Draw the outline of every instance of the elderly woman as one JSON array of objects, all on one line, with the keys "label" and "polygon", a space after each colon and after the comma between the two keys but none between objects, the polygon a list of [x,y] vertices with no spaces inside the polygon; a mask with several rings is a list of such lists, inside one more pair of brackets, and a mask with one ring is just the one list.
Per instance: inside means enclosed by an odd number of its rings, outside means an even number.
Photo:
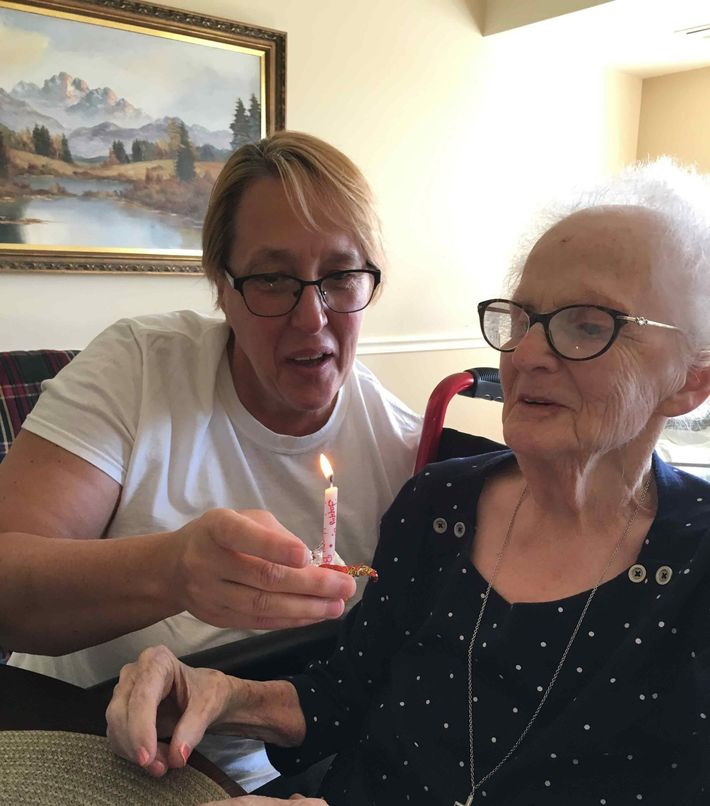
[{"label": "elderly woman", "polygon": [[[710,296],[708,194],[702,180],[668,165],[634,168],[552,223],[531,249],[513,282],[510,298],[481,302],[479,312],[485,340],[501,352],[504,435],[510,450],[431,465],[406,485],[383,520],[375,564],[380,576],[347,619],[339,646],[329,661],[287,681],[256,683],[183,667],[162,649],[150,650],[124,670],[108,713],[110,738],[117,752],[156,773],[181,764],[205,729],[260,736],[271,743],[270,756],[279,770],[292,771],[337,751],[319,793],[330,806],[412,804],[582,805],[705,804],[710,742],[710,484],[667,467],[652,451],[666,419],[691,412],[710,395],[710,322],[704,308]],[[173,735],[168,746],[156,744],[156,708],[160,735]]]},{"label": "elderly woman", "polygon": [[[285,131],[234,152],[216,180],[203,230],[205,273],[215,288],[222,316],[210,317],[187,311],[123,320],[105,330],[46,387],[0,469],[0,643],[15,650],[9,663],[86,687],[114,676],[145,647],[162,642],[180,656],[245,636],[246,629],[296,626],[340,615],[356,584],[344,574],[309,566],[310,549],[321,542],[324,482],[317,459],[322,451],[331,459],[347,504],[339,513],[338,551],[348,563],[371,562],[381,516],[412,470],[421,419],[388,392],[354,356],[364,312],[378,290],[383,260],[379,224],[367,182],[356,166],[337,149],[310,135]],[[266,779],[257,763],[234,762],[245,742],[213,738],[202,749],[248,787]]]}]

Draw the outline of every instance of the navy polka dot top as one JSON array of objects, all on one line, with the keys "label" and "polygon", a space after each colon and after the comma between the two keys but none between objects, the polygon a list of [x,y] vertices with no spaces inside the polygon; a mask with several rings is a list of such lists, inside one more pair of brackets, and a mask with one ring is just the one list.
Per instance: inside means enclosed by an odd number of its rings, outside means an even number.
[{"label": "navy polka dot top", "polygon": [[[464,804],[470,792],[467,650],[487,584],[468,560],[475,535],[477,501],[485,478],[512,459],[509,451],[433,464],[407,483],[384,518],[374,565],[381,581],[369,582],[362,602],[347,617],[334,656],[293,679],[308,726],[303,746],[287,750],[268,747],[271,760],[283,773],[293,772],[333,753],[338,753],[322,785],[322,795],[331,806],[418,804],[429,806]],[[702,806],[710,803],[710,484],[670,467],[654,456],[659,505],[656,517],[633,567],[599,587],[552,691],[522,744],[506,763],[477,790],[473,803],[489,806]],[[492,590],[474,648],[473,706],[477,781],[491,771],[510,750],[537,708],[588,597],[588,591],[559,601],[510,605]]]}]

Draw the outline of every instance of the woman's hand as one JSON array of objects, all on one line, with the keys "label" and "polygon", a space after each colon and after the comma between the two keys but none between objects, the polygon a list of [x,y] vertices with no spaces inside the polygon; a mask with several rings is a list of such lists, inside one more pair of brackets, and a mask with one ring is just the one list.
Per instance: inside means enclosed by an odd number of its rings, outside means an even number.
[{"label": "woman's hand", "polygon": [[[153,776],[160,777],[169,769],[183,767],[208,728],[216,732],[263,740],[285,746],[299,745],[305,736],[306,726],[295,687],[288,681],[259,682],[235,678],[214,670],[189,667],[182,663],[166,647],[154,647],[143,651],[136,662],[124,666],[106,712],[107,734],[111,748],[118,755],[143,767]],[[171,736],[169,743],[158,742],[160,736]]]},{"label": "woman's hand", "polygon": [[[161,777],[168,769],[184,767],[192,750],[201,740],[207,728],[220,717],[225,707],[234,700],[234,678],[229,679],[219,671],[207,669],[195,669],[182,664],[165,646],[145,649],[136,662],[123,667],[111,701],[106,712],[108,740],[113,751],[118,755],[141,766],[154,777]],[[158,741],[158,736],[172,736],[169,745]]]},{"label": "woman's hand", "polygon": [[201,620],[218,627],[272,629],[299,626],[342,615],[344,604],[355,592],[354,581],[342,574],[310,565],[310,551],[298,538],[286,529],[268,512],[256,510],[238,512],[226,509],[211,510],[173,534],[173,548],[177,547],[173,569],[172,582],[180,599],[179,608],[188,611]]}]

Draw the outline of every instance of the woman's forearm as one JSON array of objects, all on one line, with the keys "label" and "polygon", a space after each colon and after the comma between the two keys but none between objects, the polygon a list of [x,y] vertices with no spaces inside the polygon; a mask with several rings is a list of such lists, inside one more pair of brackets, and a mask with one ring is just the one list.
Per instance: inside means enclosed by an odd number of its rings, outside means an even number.
[{"label": "woman's forearm", "polygon": [[8,532],[0,536],[0,644],[10,649],[41,654],[62,654],[103,642],[154,623],[181,610],[180,602],[170,581],[170,562],[169,533],[108,540],[81,540]]},{"label": "woman's forearm", "polygon": [[264,741],[285,747],[299,746],[306,736],[306,725],[295,686],[288,681],[274,681],[262,682],[230,678],[232,695],[221,716],[210,727],[210,732],[239,735]]}]

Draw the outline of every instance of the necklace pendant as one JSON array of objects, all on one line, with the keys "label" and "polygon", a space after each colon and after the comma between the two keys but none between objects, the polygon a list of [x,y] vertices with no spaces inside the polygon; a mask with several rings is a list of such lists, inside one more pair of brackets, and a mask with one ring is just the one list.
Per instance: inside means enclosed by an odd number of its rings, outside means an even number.
[{"label": "necklace pendant", "polygon": [[454,804],[454,806],[471,806],[473,799],[473,793],[471,793],[466,800],[465,803],[461,803],[457,800]]}]

